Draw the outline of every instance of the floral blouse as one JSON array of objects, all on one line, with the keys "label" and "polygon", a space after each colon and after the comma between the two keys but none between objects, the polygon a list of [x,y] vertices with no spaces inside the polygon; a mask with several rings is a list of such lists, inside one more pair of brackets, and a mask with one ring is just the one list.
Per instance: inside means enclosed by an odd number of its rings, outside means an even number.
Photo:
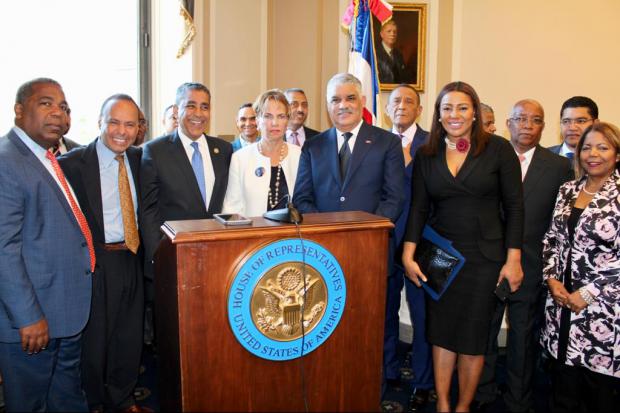
[{"label": "floral blouse", "polygon": [[[573,292],[584,286],[596,300],[577,315],[571,312],[569,336],[566,360],[566,365],[581,366],[605,375],[620,377],[620,174],[616,170],[587,206],[576,225],[573,245],[568,240],[567,222],[574,204],[588,177],[566,183],[560,188],[550,227],[543,240],[543,280],[554,278],[563,281],[569,254],[571,254],[571,272]],[[561,308],[548,292],[545,307],[545,324],[541,339],[543,346],[557,359],[559,337]]]}]

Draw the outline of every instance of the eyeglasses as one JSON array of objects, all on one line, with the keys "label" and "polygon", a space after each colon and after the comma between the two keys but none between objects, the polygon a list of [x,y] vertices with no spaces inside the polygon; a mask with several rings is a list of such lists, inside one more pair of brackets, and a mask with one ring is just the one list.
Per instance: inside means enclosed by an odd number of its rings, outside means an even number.
[{"label": "eyeglasses", "polygon": [[562,126],[569,126],[573,124],[580,126],[582,126],[589,122],[593,120],[592,118],[577,118],[573,119],[569,118],[565,118],[560,120],[562,121],[560,122]]},{"label": "eyeglasses", "polygon": [[529,120],[531,124],[538,126],[540,126],[544,124],[544,120],[540,118],[517,117],[516,117],[509,118],[520,126],[521,126],[525,125]]}]

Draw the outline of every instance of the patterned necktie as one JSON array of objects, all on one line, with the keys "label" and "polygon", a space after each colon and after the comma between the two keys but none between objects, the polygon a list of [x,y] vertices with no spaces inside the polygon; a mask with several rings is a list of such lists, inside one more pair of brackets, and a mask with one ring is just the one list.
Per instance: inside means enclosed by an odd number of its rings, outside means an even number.
[{"label": "patterned necktie", "polygon": [[292,141],[291,143],[295,145],[300,146],[300,144],[298,138],[298,132],[296,131],[292,131],[290,137],[291,135]]},{"label": "patterned necktie", "polygon": [[194,151],[192,155],[192,167],[197,180],[197,181],[203,201],[206,205],[206,186],[205,181],[203,161],[202,156],[199,150],[198,142],[192,142],[191,145],[193,147]]},{"label": "patterned necktie", "polygon": [[83,235],[87,243],[91,266],[91,272],[94,272],[96,261],[93,241],[91,232],[85,217],[76,202],[70,190],[63,172],[55,156],[50,151],[46,151],[46,157],[51,163],[54,171],[63,189]]},{"label": "patterned necktie", "polygon": [[344,142],[340,149],[339,154],[340,166],[340,170],[341,178],[344,180],[347,170],[349,161],[352,155],[348,143],[349,139],[354,135],[350,132],[347,132],[342,135],[344,139]]},{"label": "patterned necktie", "polygon": [[122,219],[124,232],[125,242],[129,250],[135,254],[136,254],[140,243],[138,231],[135,219],[135,211],[126,168],[123,155],[118,155],[114,157],[118,162],[119,166],[118,173],[118,182]]}]

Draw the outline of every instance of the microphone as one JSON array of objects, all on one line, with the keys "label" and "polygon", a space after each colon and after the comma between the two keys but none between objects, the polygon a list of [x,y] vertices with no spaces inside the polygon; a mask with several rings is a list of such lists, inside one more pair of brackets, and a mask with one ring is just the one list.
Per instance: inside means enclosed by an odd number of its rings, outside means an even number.
[{"label": "microphone", "polygon": [[279,205],[282,201],[286,199],[288,201],[285,208],[275,209],[264,213],[263,216],[265,218],[273,221],[300,224],[303,222],[303,217],[301,213],[297,210],[292,202],[289,194],[286,194],[280,199],[276,205]]}]

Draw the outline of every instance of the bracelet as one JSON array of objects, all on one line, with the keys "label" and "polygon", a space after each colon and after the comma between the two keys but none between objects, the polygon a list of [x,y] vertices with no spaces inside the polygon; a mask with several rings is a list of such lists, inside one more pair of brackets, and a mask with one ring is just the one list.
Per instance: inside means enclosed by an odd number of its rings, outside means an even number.
[{"label": "bracelet", "polygon": [[582,287],[578,290],[581,297],[588,305],[592,304],[594,302],[594,298],[590,292],[584,287]]}]

